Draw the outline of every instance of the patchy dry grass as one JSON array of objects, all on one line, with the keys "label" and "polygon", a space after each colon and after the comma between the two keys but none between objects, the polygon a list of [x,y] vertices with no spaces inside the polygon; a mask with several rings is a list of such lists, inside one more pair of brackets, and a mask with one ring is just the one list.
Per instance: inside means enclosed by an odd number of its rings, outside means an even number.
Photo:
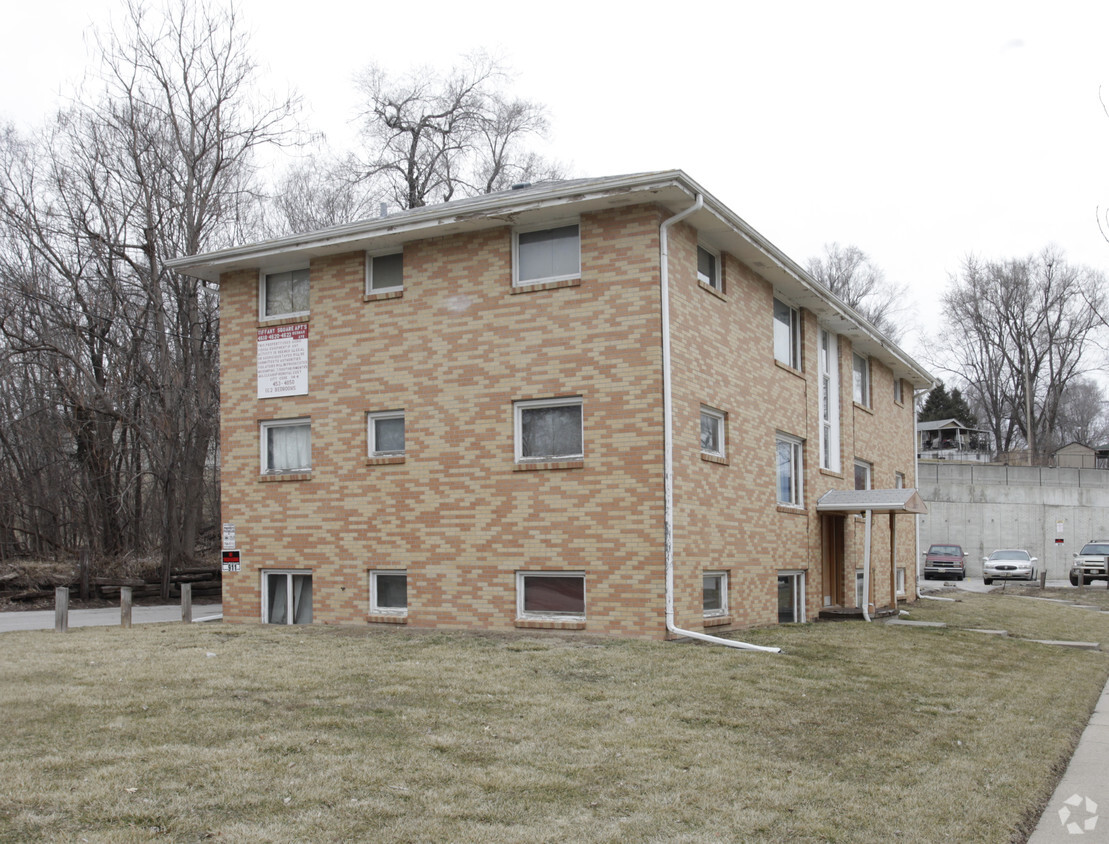
[{"label": "patchy dry grass", "polygon": [[957,628],[1004,629],[1012,636],[1025,638],[1100,642],[1109,650],[1109,590],[1094,587],[1059,589],[1043,589],[1025,586],[1015,587],[1010,584],[1003,590],[996,589],[987,594],[947,590],[942,595],[956,599],[954,603],[922,600],[910,612],[911,619],[942,621]]},{"label": "patchy dry grass", "polygon": [[[1024,840],[1055,785],[1109,672],[1109,656],[965,632],[850,622],[749,631],[745,639],[786,648],[778,657],[694,644],[314,628],[206,625],[3,634],[4,678],[0,691],[6,736],[0,760],[0,840],[113,841],[547,841],[913,841],[1004,842]],[[957,605],[922,602],[913,617],[959,612],[970,626],[1014,626],[999,619],[1022,614],[1049,639],[1070,626],[1071,607],[1008,597],[976,596]]]}]

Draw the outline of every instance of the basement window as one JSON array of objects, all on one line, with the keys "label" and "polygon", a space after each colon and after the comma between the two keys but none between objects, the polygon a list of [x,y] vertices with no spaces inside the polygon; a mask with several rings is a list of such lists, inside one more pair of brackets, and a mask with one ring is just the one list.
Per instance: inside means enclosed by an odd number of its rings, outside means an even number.
[{"label": "basement window", "polygon": [[517,619],[572,620],[585,618],[585,575],[580,572],[547,572],[535,573],[517,572]]}]

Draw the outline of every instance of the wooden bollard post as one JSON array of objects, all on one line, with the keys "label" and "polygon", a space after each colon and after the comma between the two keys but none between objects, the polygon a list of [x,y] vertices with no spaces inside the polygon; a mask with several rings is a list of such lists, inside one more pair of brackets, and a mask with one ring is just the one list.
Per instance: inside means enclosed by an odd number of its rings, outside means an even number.
[{"label": "wooden bollard post", "polygon": [[69,587],[56,587],[55,592],[55,631],[62,633],[67,632],[68,628]]},{"label": "wooden bollard post", "polygon": [[121,626],[129,629],[132,625],[132,587],[126,586],[120,588]]},{"label": "wooden bollard post", "polygon": [[192,612],[191,583],[183,583],[181,586],[181,602],[182,622],[187,623],[192,623]]}]

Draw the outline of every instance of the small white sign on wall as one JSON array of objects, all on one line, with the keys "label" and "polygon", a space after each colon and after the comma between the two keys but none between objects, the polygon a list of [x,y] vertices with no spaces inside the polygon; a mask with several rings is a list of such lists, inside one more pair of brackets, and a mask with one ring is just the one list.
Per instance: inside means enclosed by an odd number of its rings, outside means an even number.
[{"label": "small white sign on wall", "polygon": [[224,523],[222,527],[222,550],[232,550],[236,548],[236,528],[234,523]]},{"label": "small white sign on wall", "polygon": [[266,398],[308,394],[308,341],[309,327],[306,322],[258,329],[257,342],[257,398]]}]

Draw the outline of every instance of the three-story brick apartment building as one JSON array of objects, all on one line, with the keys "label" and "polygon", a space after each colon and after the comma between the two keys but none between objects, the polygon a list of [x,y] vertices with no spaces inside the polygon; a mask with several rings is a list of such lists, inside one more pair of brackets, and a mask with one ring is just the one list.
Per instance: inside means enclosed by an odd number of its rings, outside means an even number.
[{"label": "three-story brick apartment building", "polygon": [[[407,624],[451,628],[552,628],[651,638],[812,619],[823,607],[893,607],[900,592],[915,597],[915,538],[913,511],[914,451],[913,390],[931,384],[928,373],[684,173],[673,171],[539,184],[173,261],[171,268],[218,284],[221,298],[222,508],[241,555],[241,570],[224,574],[224,619],[278,623]],[[873,522],[859,518],[864,508],[892,515]]]}]

